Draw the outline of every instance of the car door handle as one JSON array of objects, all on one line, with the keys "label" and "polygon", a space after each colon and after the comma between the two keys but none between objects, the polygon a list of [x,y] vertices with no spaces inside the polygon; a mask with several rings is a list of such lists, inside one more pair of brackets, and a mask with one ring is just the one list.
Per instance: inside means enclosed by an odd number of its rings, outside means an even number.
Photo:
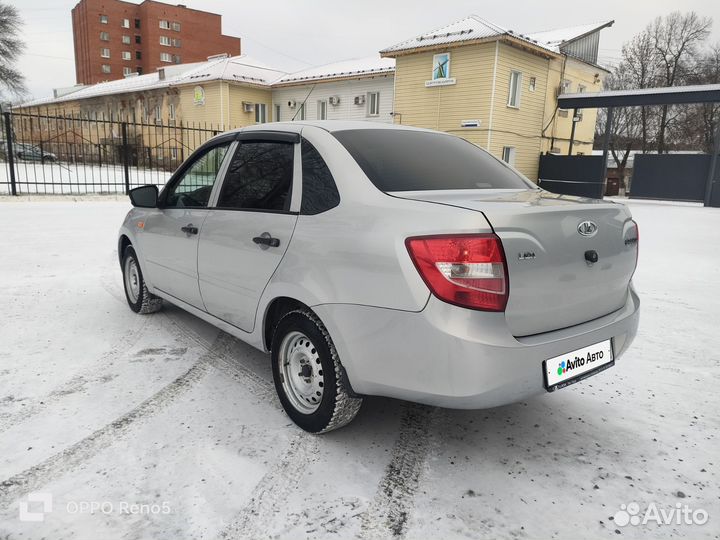
[{"label": "car door handle", "polygon": [[194,235],[198,234],[199,231],[197,227],[196,227],[191,224],[189,224],[186,226],[181,227],[181,231],[182,231],[189,235],[194,234]]},{"label": "car door handle", "polygon": [[277,238],[272,237],[269,233],[266,232],[261,235],[253,238],[253,242],[261,246],[274,247],[279,247],[281,241]]}]

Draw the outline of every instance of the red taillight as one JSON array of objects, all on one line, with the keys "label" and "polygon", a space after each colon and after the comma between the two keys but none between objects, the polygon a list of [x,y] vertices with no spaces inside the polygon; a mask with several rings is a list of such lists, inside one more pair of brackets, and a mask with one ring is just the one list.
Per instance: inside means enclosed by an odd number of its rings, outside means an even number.
[{"label": "red taillight", "polygon": [[637,268],[639,257],[639,228],[637,223],[635,220],[631,220],[634,226],[635,230],[635,235],[636,241],[635,239],[636,257],[635,266],[633,270],[633,275],[632,273],[631,280]]},{"label": "red taillight", "polygon": [[418,237],[408,238],[406,244],[409,253],[421,276],[434,295],[446,302],[469,308],[488,311],[504,311],[508,300],[509,286],[506,261],[500,239],[495,234],[467,234]]}]

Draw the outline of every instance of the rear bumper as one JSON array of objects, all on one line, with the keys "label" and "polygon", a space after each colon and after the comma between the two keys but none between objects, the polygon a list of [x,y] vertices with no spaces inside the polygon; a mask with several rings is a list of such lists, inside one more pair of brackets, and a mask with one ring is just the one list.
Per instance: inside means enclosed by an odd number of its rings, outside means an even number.
[{"label": "rear bumper", "polygon": [[475,311],[446,304],[432,296],[422,312],[408,312],[348,304],[327,304],[313,307],[330,332],[354,390],[361,394],[385,396],[449,408],[472,409],[488,408],[519,401],[533,395],[545,392],[542,361],[610,338],[614,340],[615,359],[619,359],[634,339],[639,321],[639,298],[630,286],[625,305],[619,310],[598,319],[565,329],[522,338],[512,336],[506,324],[504,314]]}]

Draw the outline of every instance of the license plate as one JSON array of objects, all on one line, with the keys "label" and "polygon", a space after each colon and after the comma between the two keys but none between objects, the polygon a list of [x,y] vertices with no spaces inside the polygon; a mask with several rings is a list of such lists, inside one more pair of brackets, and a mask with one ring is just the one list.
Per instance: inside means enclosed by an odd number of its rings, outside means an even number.
[{"label": "license plate", "polygon": [[612,340],[608,340],[567,353],[544,361],[543,365],[545,384],[548,391],[554,391],[584,379],[608,368],[614,365],[614,358]]}]

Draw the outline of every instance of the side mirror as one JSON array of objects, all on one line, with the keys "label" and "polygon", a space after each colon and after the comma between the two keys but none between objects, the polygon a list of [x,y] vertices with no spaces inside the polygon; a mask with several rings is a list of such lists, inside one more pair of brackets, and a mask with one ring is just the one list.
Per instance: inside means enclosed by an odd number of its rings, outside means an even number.
[{"label": "side mirror", "polygon": [[135,188],[129,191],[129,197],[133,206],[143,208],[157,208],[159,192],[157,185],[147,185],[141,187]]}]

